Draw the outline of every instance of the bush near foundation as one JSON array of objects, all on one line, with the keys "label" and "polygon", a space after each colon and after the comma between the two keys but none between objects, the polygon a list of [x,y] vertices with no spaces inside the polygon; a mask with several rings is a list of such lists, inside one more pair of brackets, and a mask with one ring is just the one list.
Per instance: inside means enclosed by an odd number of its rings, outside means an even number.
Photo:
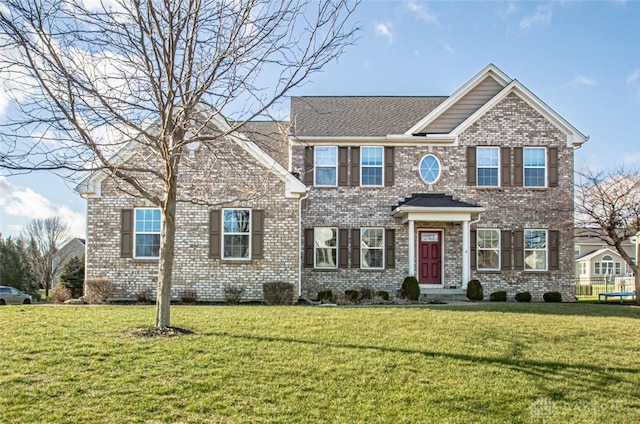
[{"label": "bush near foundation", "polygon": [[505,291],[496,291],[492,293],[491,292],[489,300],[491,301],[498,302],[506,302],[507,300],[507,292]]},{"label": "bush near foundation", "polygon": [[415,276],[409,276],[404,279],[402,284],[401,291],[401,297],[405,299],[416,301],[419,299],[420,293],[420,289],[418,281]]},{"label": "bush near foundation", "polygon": [[357,290],[347,290],[344,292],[345,298],[345,300],[353,302],[357,301],[359,298],[359,291]]},{"label": "bush near foundation", "polygon": [[484,296],[483,289],[482,285],[479,280],[473,279],[468,282],[466,295],[469,300],[474,301],[482,301]]},{"label": "bush near foundation", "polygon": [[562,302],[562,296],[560,292],[555,291],[551,291],[543,294],[543,298],[545,302],[555,303],[559,303]]},{"label": "bush near foundation", "polygon": [[72,298],[71,294],[71,290],[64,285],[58,284],[51,293],[51,299],[53,303],[63,303],[68,300]]},{"label": "bush near foundation", "polygon": [[293,302],[294,290],[294,286],[292,283],[280,282],[269,282],[263,284],[263,292],[264,300],[270,305],[291,305]]},{"label": "bush near foundation", "polygon": [[521,292],[516,294],[515,296],[515,300],[518,302],[531,302],[532,298],[532,297],[531,293],[527,291],[528,292]]},{"label": "bush near foundation", "polygon": [[85,299],[87,303],[98,304],[106,303],[109,297],[113,296],[116,291],[115,285],[111,281],[111,280],[105,277],[101,277],[97,278],[90,278],[85,281]]},{"label": "bush near foundation", "polygon": [[389,293],[386,291],[379,290],[381,291],[375,291],[375,296],[380,298],[386,301],[389,301]]},{"label": "bush near foundation", "polygon": [[331,290],[325,290],[318,292],[318,300],[321,301],[332,301],[333,299],[333,295]]}]

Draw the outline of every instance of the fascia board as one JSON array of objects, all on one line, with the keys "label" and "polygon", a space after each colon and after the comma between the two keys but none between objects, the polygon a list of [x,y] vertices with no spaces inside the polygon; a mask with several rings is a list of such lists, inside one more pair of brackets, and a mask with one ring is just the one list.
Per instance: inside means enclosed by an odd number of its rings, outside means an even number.
[{"label": "fascia board", "polygon": [[418,221],[453,222],[471,221],[472,215],[481,213],[485,211],[485,209],[481,207],[457,208],[431,207],[401,206],[392,212],[392,217],[402,217],[402,222],[405,223],[411,220]]},{"label": "fascia board", "polygon": [[610,248],[604,248],[597,250],[575,260],[577,261],[581,261],[590,260],[597,256],[607,253],[614,255],[616,258],[621,259],[621,255],[616,251],[615,251]]},{"label": "fascia board", "polygon": [[570,124],[563,118],[531,92],[517,80],[513,80],[512,82],[473,114],[454,129],[451,133],[458,136],[501,101],[505,99],[509,94],[514,93],[540,114],[546,118],[555,126],[566,135],[568,147],[574,147],[583,143],[589,139],[583,134]]},{"label": "fascia board", "polygon": [[385,136],[332,136],[328,137],[322,136],[290,136],[289,140],[294,145],[305,145],[309,144],[316,145],[362,145],[362,144],[392,146],[435,144],[440,144],[455,145],[457,142],[457,136],[450,134],[429,134],[425,136],[417,136],[401,134],[390,134]]},{"label": "fascia board", "polygon": [[512,80],[493,64],[489,64],[471,79],[457,90],[442,103],[407,131],[404,135],[410,135],[417,132],[432,122],[445,111],[467,94],[488,76],[494,77],[503,87],[508,85]]}]

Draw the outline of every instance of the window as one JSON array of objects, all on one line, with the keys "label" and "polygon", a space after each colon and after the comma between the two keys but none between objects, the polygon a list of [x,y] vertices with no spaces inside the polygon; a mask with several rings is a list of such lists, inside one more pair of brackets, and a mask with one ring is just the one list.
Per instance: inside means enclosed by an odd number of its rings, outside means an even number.
[{"label": "window", "polygon": [[314,150],[315,154],[314,162],[315,170],[315,186],[337,186],[337,146],[316,146]]},{"label": "window", "polygon": [[314,230],[314,254],[315,262],[314,264],[315,268],[328,268],[333,269],[337,268],[337,250],[338,246],[337,239],[337,228],[321,227],[316,227]]},{"label": "window", "polygon": [[524,160],[524,187],[546,187],[546,150],[543,146],[539,148],[523,148]]},{"label": "window", "polygon": [[433,184],[439,179],[441,167],[438,158],[432,154],[428,154],[422,158],[419,168],[420,175],[423,180],[428,184]]},{"label": "window", "polygon": [[250,238],[251,226],[250,224],[251,214],[249,209],[223,209],[223,259],[250,259]]},{"label": "window", "polygon": [[587,273],[587,263],[585,262],[579,262],[579,275],[586,275]]},{"label": "window", "polygon": [[477,186],[490,187],[498,187],[499,175],[499,147],[477,147]]},{"label": "window", "polygon": [[134,250],[135,254],[135,258],[159,258],[161,219],[160,209],[156,208],[140,208],[135,210],[135,219],[134,224],[135,238],[134,236],[135,243]]},{"label": "window", "polygon": [[384,269],[384,229],[380,228],[361,228],[361,247],[360,251],[361,255],[361,268],[366,269]]},{"label": "window", "polygon": [[524,230],[524,266],[525,270],[535,270],[533,271],[547,270],[547,230],[533,229],[528,230]]},{"label": "window", "polygon": [[500,231],[495,229],[478,229],[476,233],[477,253],[477,270],[500,270]]},{"label": "window", "polygon": [[383,186],[383,147],[361,147],[361,186]]},{"label": "window", "polygon": [[599,262],[594,262],[595,274],[598,275],[621,275],[621,262],[614,262],[612,255],[604,255]]}]

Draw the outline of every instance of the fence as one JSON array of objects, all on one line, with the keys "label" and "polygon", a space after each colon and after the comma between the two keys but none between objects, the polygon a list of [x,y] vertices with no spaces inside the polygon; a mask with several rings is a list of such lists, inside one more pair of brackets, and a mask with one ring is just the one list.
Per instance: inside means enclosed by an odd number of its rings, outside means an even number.
[{"label": "fence", "polygon": [[601,277],[588,279],[584,278],[576,279],[575,284],[575,295],[578,297],[597,297],[600,293],[609,292],[635,292],[635,282],[633,277],[618,277],[610,278]]}]

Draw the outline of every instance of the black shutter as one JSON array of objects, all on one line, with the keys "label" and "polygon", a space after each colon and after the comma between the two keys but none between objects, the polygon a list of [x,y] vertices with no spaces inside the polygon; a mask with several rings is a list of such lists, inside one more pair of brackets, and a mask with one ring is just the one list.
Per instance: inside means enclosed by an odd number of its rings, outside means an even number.
[{"label": "black shutter", "polygon": [[384,147],[384,186],[393,186],[395,177],[394,160],[395,160],[394,156],[394,147]]},{"label": "black shutter", "polygon": [[133,217],[134,213],[134,209],[122,209],[121,212],[121,257],[125,258],[129,258],[133,257],[133,253],[134,221]]},{"label": "black shutter", "polygon": [[306,146],[304,152],[304,173],[302,181],[307,185],[314,185],[314,149],[310,146]]},{"label": "black shutter", "polygon": [[511,235],[511,231],[501,231],[501,270],[510,270],[512,267],[512,256]]},{"label": "black shutter", "polygon": [[349,181],[348,180],[348,147],[338,147],[338,186],[348,186]]},{"label": "black shutter", "polygon": [[501,171],[500,169],[501,177],[501,186],[511,186],[511,155],[510,148],[506,147],[500,148],[501,156]]},{"label": "black shutter", "polygon": [[360,254],[361,256],[360,247],[361,249],[360,233],[361,233],[360,229],[351,229],[351,268],[360,268]]},{"label": "black shutter", "polygon": [[523,187],[523,150],[520,146],[514,149],[514,165],[513,186]]},{"label": "black shutter", "polygon": [[548,160],[548,187],[557,187],[559,182],[558,179],[558,148],[547,148]]},{"label": "black shutter", "polygon": [[548,231],[549,243],[549,270],[553,270],[555,271],[559,269],[559,247],[560,231]]},{"label": "black shutter", "polygon": [[209,258],[214,259],[221,259],[221,210],[211,210],[209,220]]},{"label": "black shutter", "polygon": [[477,234],[476,230],[471,230],[470,233],[470,265],[472,270],[476,270],[477,268]]},{"label": "black shutter", "polygon": [[351,147],[351,186],[360,186],[360,151],[359,147]]},{"label": "black shutter", "polygon": [[477,183],[476,176],[477,172],[476,167],[476,147],[468,147],[466,153],[466,158],[467,162],[466,166],[467,170],[467,175],[466,182],[468,186],[475,186]]},{"label": "black shutter", "polygon": [[514,269],[519,270],[524,270],[524,233],[521,229],[517,231],[514,231],[514,247],[515,251],[514,258]]},{"label": "black shutter", "polygon": [[385,267],[389,269],[395,268],[395,229],[385,229]]},{"label": "black shutter", "polygon": [[308,228],[304,230],[304,267],[314,267],[314,228]]},{"label": "black shutter", "polygon": [[348,265],[348,258],[349,254],[348,245],[348,229],[338,229],[338,241],[339,245],[338,254],[338,268],[346,268]]},{"label": "black shutter", "polygon": [[251,238],[252,236],[251,243],[252,248],[251,255],[252,259],[264,259],[263,251],[264,229],[264,212],[261,210],[252,210],[251,223],[252,229]]}]

